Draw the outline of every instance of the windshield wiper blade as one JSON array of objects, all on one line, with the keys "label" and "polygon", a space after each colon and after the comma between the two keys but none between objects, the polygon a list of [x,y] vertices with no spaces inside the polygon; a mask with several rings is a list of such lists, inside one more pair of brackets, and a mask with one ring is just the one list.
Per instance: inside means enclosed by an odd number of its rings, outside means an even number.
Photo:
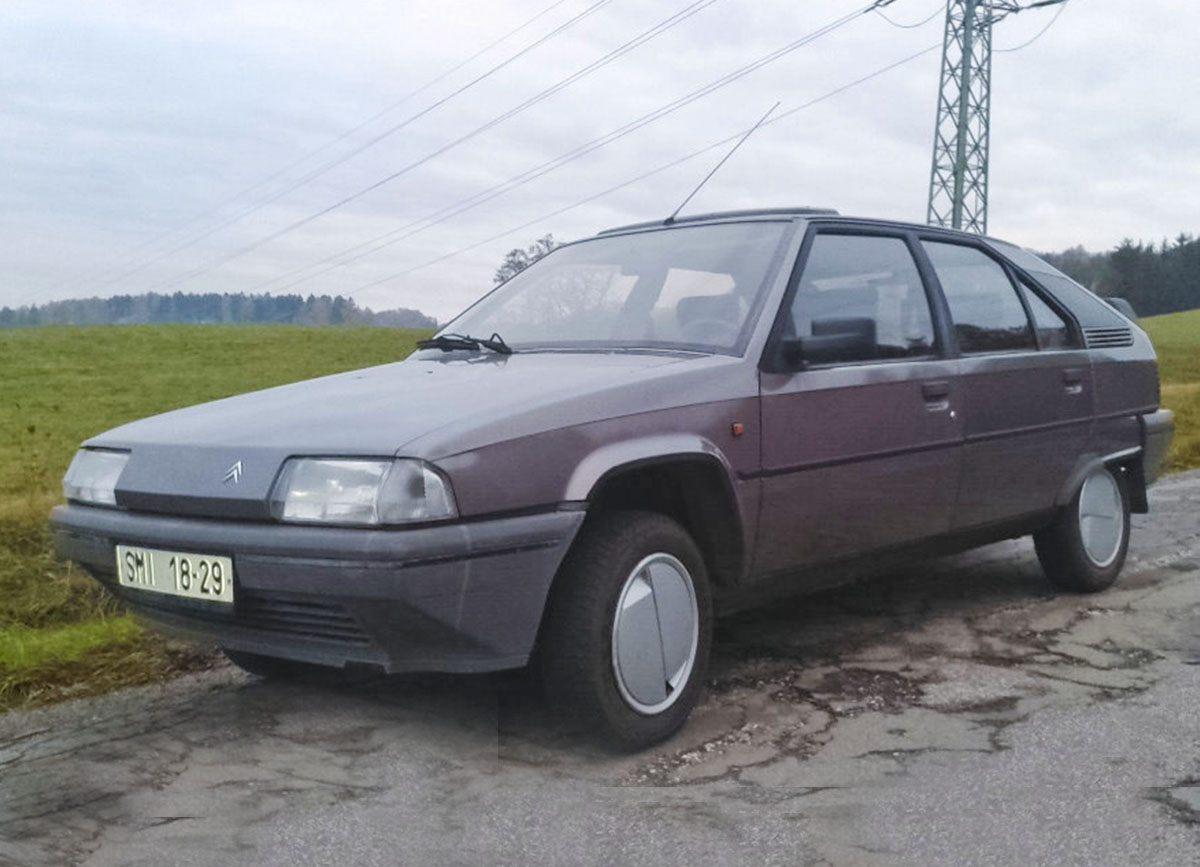
[{"label": "windshield wiper blade", "polygon": [[494,333],[488,338],[484,338],[452,333],[448,333],[431,338],[419,340],[417,344],[417,349],[439,349],[443,351],[449,351],[465,349],[478,350],[482,348],[504,355],[512,354],[513,350],[509,347],[498,333]]}]

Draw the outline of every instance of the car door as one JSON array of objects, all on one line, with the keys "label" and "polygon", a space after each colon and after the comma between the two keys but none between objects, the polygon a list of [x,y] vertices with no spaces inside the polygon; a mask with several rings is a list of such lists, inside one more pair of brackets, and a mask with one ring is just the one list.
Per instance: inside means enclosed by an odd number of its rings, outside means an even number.
[{"label": "car door", "polygon": [[837,560],[947,532],[959,482],[962,428],[957,413],[956,361],[946,357],[946,332],[936,327],[928,290],[914,255],[914,240],[903,231],[811,227],[765,356],[760,381],[762,424],[762,500],[755,571],[764,574]]},{"label": "car door", "polygon": [[1006,521],[1050,509],[1089,438],[1092,413],[1092,372],[1089,358],[1068,318],[1027,282],[1016,280],[1011,268],[982,247],[968,242],[926,236],[921,242],[945,298],[961,359],[961,409],[965,432],[962,481],[953,526],[958,530]]}]

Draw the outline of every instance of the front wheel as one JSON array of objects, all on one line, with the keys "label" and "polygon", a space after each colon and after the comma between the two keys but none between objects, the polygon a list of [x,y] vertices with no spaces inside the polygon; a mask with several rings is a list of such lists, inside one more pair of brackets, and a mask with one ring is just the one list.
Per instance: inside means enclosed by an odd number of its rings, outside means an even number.
[{"label": "front wheel", "polygon": [[1114,583],[1123,567],[1128,547],[1130,524],[1130,505],[1123,479],[1107,467],[1099,467],[1087,475],[1069,505],[1063,509],[1053,525],[1034,534],[1035,548],[1044,572],[1054,585],[1070,592],[1090,593],[1106,589]]},{"label": "front wheel", "polygon": [[712,603],[706,567],[695,542],[680,525],[663,515],[643,512],[619,512],[601,516],[586,525],[561,568],[548,603],[539,650],[541,676],[548,701],[568,720],[584,722],[608,742],[624,749],[641,749],[667,738],[683,725],[699,696],[706,675],[712,630]]}]

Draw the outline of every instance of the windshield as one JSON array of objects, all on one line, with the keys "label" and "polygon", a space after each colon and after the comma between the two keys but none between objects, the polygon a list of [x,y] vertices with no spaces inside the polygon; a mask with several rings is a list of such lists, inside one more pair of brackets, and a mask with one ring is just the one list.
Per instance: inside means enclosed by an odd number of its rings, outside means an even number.
[{"label": "windshield", "polygon": [[509,280],[445,327],[444,332],[471,335],[499,334],[513,350],[660,348],[726,353],[738,353],[748,333],[780,242],[790,225],[784,222],[749,222],[687,227],[593,239],[559,248]]}]

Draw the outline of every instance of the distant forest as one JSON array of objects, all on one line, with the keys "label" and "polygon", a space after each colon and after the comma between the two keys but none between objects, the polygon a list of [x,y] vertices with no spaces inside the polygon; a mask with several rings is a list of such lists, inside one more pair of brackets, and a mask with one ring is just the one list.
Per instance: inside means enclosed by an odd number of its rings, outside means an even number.
[{"label": "distant forest", "polygon": [[[288,323],[312,325],[367,325],[434,329],[437,320],[419,311],[402,308],[376,312],[342,296],[215,294],[150,294],[67,300],[16,308],[0,307],[0,327],[52,325],[155,323]],[[1126,240],[1109,252],[1092,253],[1079,246],[1057,253],[1040,253],[1047,261],[1099,295],[1123,297],[1131,303],[1139,315],[1150,316],[1200,307],[1200,240],[1184,233],[1173,240],[1156,244]],[[513,273],[545,254],[541,248],[511,251],[504,267],[509,267],[514,254],[525,256]],[[550,235],[537,243],[548,249],[554,245]]]},{"label": "distant forest", "polygon": [[402,308],[376,312],[356,305],[355,300],[339,296],[262,295],[230,294],[186,294],[178,292],[170,295],[151,293],[133,296],[124,295],[107,298],[72,299],[16,308],[0,307],[0,328],[45,325],[128,324],[145,323],[286,323],[310,325],[366,325],[427,329],[436,327],[436,320],[420,311]]},{"label": "distant forest", "polygon": [[1047,261],[1099,295],[1122,297],[1129,301],[1140,316],[1163,314],[1200,307],[1200,240],[1183,233],[1172,242],[1164,240],[1159,244],[1125,241],[1112,251],[1103,253],[1091,253],[1079,246],[1060,253],[1041,254]]}]

